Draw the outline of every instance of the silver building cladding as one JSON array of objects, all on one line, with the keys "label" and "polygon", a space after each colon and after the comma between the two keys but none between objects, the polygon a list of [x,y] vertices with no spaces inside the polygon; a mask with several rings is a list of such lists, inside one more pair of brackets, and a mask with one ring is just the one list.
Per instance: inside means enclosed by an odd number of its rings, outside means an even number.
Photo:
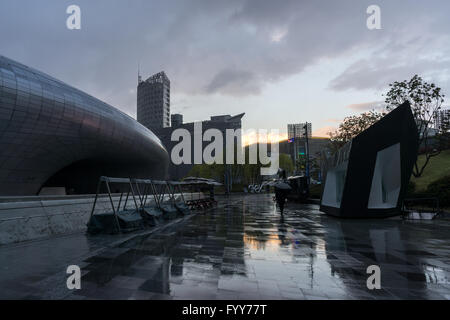
[{"label": "silver building cladding", "polygon": [[37,195],[43,187],[64,187],[68,193],[94,193],[98,177],[102,175],[151,178],[161,179],[166,177],[169,163],[168,153],[159,139],[148,129],[124,113],[105,103],[50,76],[0,55],[0,195]]}]

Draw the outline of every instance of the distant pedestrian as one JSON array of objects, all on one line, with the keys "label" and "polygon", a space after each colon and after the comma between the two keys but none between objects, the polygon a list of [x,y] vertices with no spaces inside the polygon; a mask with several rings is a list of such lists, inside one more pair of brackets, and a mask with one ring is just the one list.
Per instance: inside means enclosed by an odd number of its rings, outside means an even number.
[{"label": "distant pedestrian", "polygon": [[285,170],[284,170],[280,168],[278,171],[278,176],[280,180],[275,184],[275,199],[280,209],[281,214],[283,214],[284,210],[284,206],[287,198],[288,193],[290,192],[291,188],[287,180]]}]

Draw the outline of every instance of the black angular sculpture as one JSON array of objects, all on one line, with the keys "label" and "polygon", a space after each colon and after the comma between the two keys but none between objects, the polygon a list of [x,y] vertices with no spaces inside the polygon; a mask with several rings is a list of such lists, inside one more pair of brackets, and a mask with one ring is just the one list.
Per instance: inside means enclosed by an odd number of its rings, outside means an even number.
[{"label": "black angular sculpture", "polygon": [[402,203],[417,155],[419,143],[419,135],[409,102],[405,102],[373,125],[354,138],[337,152],[333,158],[327,160],[325,172],[326,176],[324,189],[321,200],[321,211],[334,216],[349,218],[367,218],[392,216],[400,213]]}]

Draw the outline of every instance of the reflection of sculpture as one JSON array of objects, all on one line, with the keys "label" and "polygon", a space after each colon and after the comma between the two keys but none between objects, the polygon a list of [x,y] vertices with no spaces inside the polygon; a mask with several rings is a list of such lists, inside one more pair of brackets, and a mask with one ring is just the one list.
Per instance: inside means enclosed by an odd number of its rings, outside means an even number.
[{"label": "reflection of sculpture", "polygon": [[333,158],[327,160],[326,180],[321,202],[321,212],[341,217],[381,217],[399,214],[401,205],[417,155],[418,143],[418,133],[414,118],[409,103],[405,102],[376,123],[354,138],[337,152]]},{"label": "reflection of sculpture", "polygon": [[[333,230],[333,233],[329,232],[325,233],[326,252],[331,271],[331,275],[344,285],[343,289],[351,295],[361,298],[366,298],[373,295],[366,288],[366,281],[368,276],[366,271],[369,264],[378,266],[382,269],[381,284],[382,290],[379,297],[390,299],[394,297],[427,299],[426,277],[423,267],[426,261],[405,245],[405,241],[409,236],[406,230],[398,227],[396,223],[368,224],[364,221],[328,220],[327,230]],[[345,255],[346,259],[358,262],[348,265],[343,265],[340,259],[336,259],[337,255]],[[391,294],[385,292],[386,288]]]}]

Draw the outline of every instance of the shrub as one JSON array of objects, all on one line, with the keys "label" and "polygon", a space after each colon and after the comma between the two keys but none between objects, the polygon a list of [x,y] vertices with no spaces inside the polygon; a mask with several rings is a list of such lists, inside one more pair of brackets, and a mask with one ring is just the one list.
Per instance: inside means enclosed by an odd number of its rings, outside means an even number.
[{"label": "shrub", "polygon": [[313,185],[311,184],[309,188],[310,197],[316,199],[320,199],[322,195],[323,186],[322,184],[318,185]]},{"label": "shrub", "polygon": [[407,195],[407,197],[413,196],[416,191],[416,183],[414,181],[410,180],[408,185],[406,193]]},{"label": "shrub", "polygon": [[437,197],[439,200],[439,204],[441,207],[445,207],[450,206],[450,175],[448,175],[436,180],[428,185],[427,189],[427,193],[428,193],[432,196]]}]

